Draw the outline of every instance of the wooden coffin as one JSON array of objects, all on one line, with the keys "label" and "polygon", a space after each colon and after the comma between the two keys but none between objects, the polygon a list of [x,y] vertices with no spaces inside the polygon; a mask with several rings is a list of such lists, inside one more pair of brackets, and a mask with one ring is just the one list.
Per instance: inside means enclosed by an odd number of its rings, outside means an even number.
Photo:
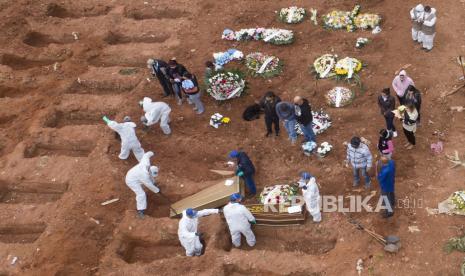
[{"label": "wooden coffin", "polygon": [[276,226],[282,226],[299,225],[305,223],[307,210],[306,210],[305,206],[302,206],[302,211],[298,213],[288,213],[288,206],[280,205],[268,205],[269,208],[264,208],[267,207],[263,204],[248,204],[250,205],[245,205],[252,213],[256,219],[257,225]]},{"label": "wooden coffin", "polygon": [[[193,208],[197,210],[212,208],[217,208],[226,205],[229,201],[230,196],[234,193],[239,193],[244,196],[244,186],[241,179],[236,176],[230,178],[222,180],[215,184],[198,192],[171,205],[170,217],[175,217],[181,215],[184,210],[188,208]],[[233,184],[229,186],[226,186],[225,183],[228,179],[233,181]]]}]

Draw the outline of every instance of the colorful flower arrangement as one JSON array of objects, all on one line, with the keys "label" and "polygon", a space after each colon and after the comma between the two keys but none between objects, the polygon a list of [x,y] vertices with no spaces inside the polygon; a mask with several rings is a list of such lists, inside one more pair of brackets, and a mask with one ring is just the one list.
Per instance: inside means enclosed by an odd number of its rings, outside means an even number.
[{"label": "colorful flower arrangement", "polygon": [[336,76],[341,76],[346,78],[351,79],[354,74],[359,72],[362,68],[362,62],[357,59],[349,57],[339,60],[337,60],[337,55],[327,54],[319,57],[314,61],[313,66],[313,70],[316,74],[318,78],[326,78]]},{"label": "colorful flower arrangement", "polygon": [[278,16],[279,20],[285,23],[294,24],[300,23],[304,20],[306,13],[305,9],[294,6],[287,8],[283,8],[279,11]]},{"label": "colorful flower arrangement", "polygon": [[381,19],[380,15],[367,13],[359,14],[361,8],[360,5],[356,5],[352,11],[343,11],[335,10],[323,16],[323,20],[325,28],[336,29],[345,29],[350,32],[355,31],[357,28],[362,29],[367,29],[372,28],[372,29],[380,25]]},{"label": "colorful flower arrangement", "polygon": [[[312,111],[313,119],[312,124],[313,130],[315,134],[320,134],[330,127],[332,123],[329,114],[326,113],[322,110],[321,110],[317,112],[316,111]],[[302,135],[303,135],[303,133],[301,129],[299,124],[296,124],[296,130],[297,134]]]},{"label": "colorful flower arrangement", "polygon": [[344,87],[335,87],[329,91],[326,95],[327,100],[329,105],[335,107],[342,107],[350,104],[356,95],[349,89]]},{"label": "colorful flower arrangement", "polygon": [[452,196],[451,200],[453,204],[454,204],[456,209],[461,211],[465,211],[465,191],[456,191]]},{"label": "colorful flower arrangement", "polygon": [[359,37],[356,42],[356,43],[355,47],[359,49],[362,48],[370,42],[368,38],[365,38]]},{"label": "colorful flower arrangement", "polygon": [[293,31],[282,29],[270,28],[272,29],[266,29],[263,33],[263,41],[269,43],[276,45],[280,45],[291,44],[294,40],[294,36]]},{"label": "colorful flower arrangement", "polygon": [[298,194],[298,187],[294,185],[289,185],[277,185],[264,187],[264,188],[260,195],[260,202],[263,204],[286,204],[292,202],[292,198]]},{"label": "colorful flower arrangement", "polygon": [[347,26],[352,25],[352,20],[350,17],[350,12],[344,11],[334,10],[327,14],[322,16],[324,26],[327,28],[334,29],[340,29],[347,28]]},{"label": "colorful flower arrangement", "polygon": [[379,14],[361,13],[363,14],[358,14],[354,19],[354,23],[357,28],[366,30],[367,29],[373,29],[380,25],[381,20],[381,16],[377,15]]},{"label": "colorful flower arrangement", "polygon": [[332,150],[333,146],[327,142],[323,142],[317,149],[317,153],[320,157],[324,157]]},{"label": "colorful flower arrangement", "polygon": [[331,77],[335,75],[334,71],[334,67],[336,63],[337,59],[336,55],[329,54],[325,54],[325,55],[319,57],[314,61],[313,66],[314,70],[317,75],[318,78],[326,78]]},{"label": "colorful flower arrangement", "polygon": [[222,35],[222,39],[226,40],[235,41],[259,40],[263,40],[265,42],[277,45],[291,44],[294,40],[294,33],[290,30],[271,28],[272,29],[258,28],[251,28],[249,29],[242,29],[238,31],[234,31],[229,29],[225,29]]},{"label": "colorful flower arrangement", "polygon": [[213,54],[213,55],[215,62],[214,62],[217,66],[221,68],[222,67],[226,64],[234,60],[242,60],[244,56],[243,52],[240,51],[235,49],[230,49],[225,52],[218,52]]},{"label": "colorful flower arrangement", "polygon": [[233,71],[215,71],[208,81],[209,85],[207,89],[207,93],[211,95],[215,99],[219,101],[227,100],[232,98],[239,97],[246,87],[246,83],[244,79],[239,72]]},{"label": "colorful flower arrangement", "polygon": [[357,59],[349,57],[345,57],[345,58],[340,60],[336,62],[335,69],[336,75],[345,77],[349,79],[353,77],[354,73],[358,73],[362,68],[362,62]]},{"label": "colorful flower arrangement", "polygon": [[302,149],[305,155],[307,156],[311,156],[311,155],[315,149],[316,149],[318,145],[313,141],[309,141],[302,144]]},{"label": "colorful flower arrangement", "polygon": [[245,64],[249,71],[253,76],[261,76],[265,78],[270,78],[280,74],[282,70],[282,62],[277,57],[273,56],[268,56],[262,53],[258,52],[253,52],[255,53],[248,54],[245,59]]}]

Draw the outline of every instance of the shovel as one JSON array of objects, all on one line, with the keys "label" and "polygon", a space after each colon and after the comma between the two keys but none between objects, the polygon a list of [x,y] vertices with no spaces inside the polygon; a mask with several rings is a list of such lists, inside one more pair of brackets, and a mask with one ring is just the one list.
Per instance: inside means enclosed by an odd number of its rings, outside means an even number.
[{"label": "shovel", "polygon": [[375,232],[365,228],[362,224],[345,213],[343,211],[343,213],[347,218],[349,222],[350,223],[355,225],[358,230],[361,230],[367,233],[371,236],[377,241],[384,246],[384,250],[391,253],[396,253],[401,247],[400,239],[398,236],[392,235],[385,237]]}]

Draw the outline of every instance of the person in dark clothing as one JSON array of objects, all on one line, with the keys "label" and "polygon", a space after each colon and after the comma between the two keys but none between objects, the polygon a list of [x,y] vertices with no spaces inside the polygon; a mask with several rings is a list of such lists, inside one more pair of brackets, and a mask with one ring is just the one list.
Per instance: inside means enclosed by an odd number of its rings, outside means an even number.
[{"label": "person in dark clothing", "polygon": [[416,132],[417,125],[418,113],[414,105],[410,103],[406,105],[408,106],[405,110],[402,118],[403,126],[404,133],[407,139],[407,144],[406,142],[405,147],[409,150],[413,149],[413,148],[416,144],[415,132]]},{"label": "person in dark clothing", "polygon": [[260,105],[256,103],[255,104],[248,106],[244,111],[242,116],[245,121],[252,121],[260,118],[260,114],[262,113],[262,109]]},{"label": "person in dark clothing", "polygon": [[236,171],[236,175],[243,178],[251,196],[254,196],[256,193],[256,186],[253,177],[255,173],[255,168],[253,164],[246,153],[241,151],[234,150],[229,153],[229,158],[236,159],[237,168]]},{"label": "person in dark clothing", "polygon": [[316,141],[316,137],[313,128],[313,117],[311,109],[308,100],[303,98],[299,96],[294,97],[294,102],[296,118],[305,137],[305,142],[313,141],[314,142]]},{"label": "person in dark clothing", "polygon": [[267,131],[266,136],[267,137],[268,137],[273,133],[272,129],[274,123],[275,135],[278,136],[279,134],[280,129],[279,124],[279,119],[278,115],[276,111],[276,106],[280,101],[281,103],[281,99],[271,91],[268,91],[258,103],[263,110],[264,110],[265,116],[265,123]]},{"label": "person in dark clothing", "polygon": [[171,59],[168,63],[169,67],[168,70],[168,74],[170,81],[178,103],[178,105],[182,105],[182,78],[186,72],[188,72],[186,68],[181,64],[177,63],[176,59]]},{"label": "person in dark clothing", "polygon": [[381,129],[379,133],[378,148],[378,152],[379,150],[380,154],[385,156],[389,159],[391,159],[394,151],[394,144],[392,140],[392,132],[391,132],[386,129]]},{"label": "person in dark clothing", "polygon": [[162,60],[154,59],[148,59],[147,63],[147,67],[152,70],[151,71],[152,76],[154,77],[156,76],[159,82],[163,89],[164,93],[164,98],[173,94],[172,86],[170,82],[170,79],[168,75],[168,64]]},{"label": "person in dark clothing", "polygon": [[422,100],[420,91],[414,86],[413,85],[409,85],[406,91],[405,96],[405,103],[408,104],[413,104],[417,110],[418,114],[417,122],[418,126],[420,123],[421,111],[421,106]]},{"label": "person in dark clothing", "polygon": [[389,160],[387,156],[382,156],[379,165],[379,169],[377,177],[380,185],[381,191],[381,200],[383,201],[383,205],[386,211],[382,214],[384,218],[392,217],[394,213],[395,203],[395,163],[393,160]]},{"label": "person in dark clothing", "polygon": [[213,62],[211,61],[206,61],[205,63],[204,80],[205,85],[208,86],[209,84],[209,80],[215,71],[215,66]]},{"label": "person in dark clothing", "polygon": [[394,118],[395,116],[393,112],[392,112],[395,108],[395,99],[394,97],[390,95],[390,88],[384,88],[381,93],[378,97],[378,104],[381,113],[385,119],[386,123],[386,127],[388,131],[392,132],[393,136],[393,137],[397,137],[397,134],[396,129],[394,125]]}]

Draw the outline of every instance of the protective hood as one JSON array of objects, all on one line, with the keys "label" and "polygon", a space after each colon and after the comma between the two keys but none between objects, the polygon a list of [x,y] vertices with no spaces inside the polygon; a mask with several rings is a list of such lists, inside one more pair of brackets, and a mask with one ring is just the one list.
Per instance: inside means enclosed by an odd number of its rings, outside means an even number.
[{"label": "protective hood", "polygon": [[419,4],[415,7],[415,11],[418,12],[424,12],[424,6],[422,4]]},{"label": "protective hood", "polygon": [[435,8],[431,8],[431,12],[430,13],[426,13],[425,11],[425,15],[427,16],[433,14],[435,15],[436,13],[436,9]]},{"label": "protective hood", "polygon": [[133,128],[136,128],[137,125],[133,122],[127,122],[123,123],[124,125],[129,126]]},{"label": "protective hood", "polygon": [[148,109],[151,103],[152,103],[152,99],[148,97],[144,97],[142,104],[143,110],[146,112],[148,112]]}]

